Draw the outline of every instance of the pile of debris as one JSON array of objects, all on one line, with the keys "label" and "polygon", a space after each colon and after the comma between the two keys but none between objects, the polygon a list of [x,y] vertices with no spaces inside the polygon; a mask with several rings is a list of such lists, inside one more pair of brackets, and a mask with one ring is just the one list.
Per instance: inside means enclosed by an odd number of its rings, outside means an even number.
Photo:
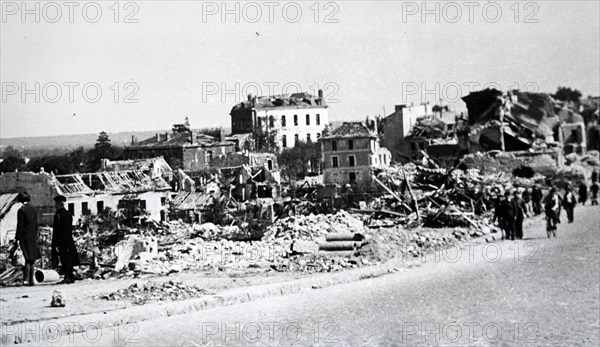
[{"label": "pile of debris", "polygon": [[214,293],[205,289],[192,285],[186,285],[179,281],[172,281],[160,283],[148,281],[142,282],[136,282],[125,289],[121,289],[109,294],[95,296],[96,299],[102,299],[111,301],[118,300],[130,300],[133,305],[142,305],[150,301],[177,301],[201,297],[207,295],[213,295]]},{"label": "pile of debris", "polygon": [[288,240],[324,240],[325,236],[328,232],[345,233],[361,233],[365,231],[364,222],[355,216],[342,210],[334,214],[319,214],[317,215],[311,214],[307,216],[299,215],[284,218],[279,220],[274,224],[268,227],[264,235],[263,240],[273,240],[277,239]]}]

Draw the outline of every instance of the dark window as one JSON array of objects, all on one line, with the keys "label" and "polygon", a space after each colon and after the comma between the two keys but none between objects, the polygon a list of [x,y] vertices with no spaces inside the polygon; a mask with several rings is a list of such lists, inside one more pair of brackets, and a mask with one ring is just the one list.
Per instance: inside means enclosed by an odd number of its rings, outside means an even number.
[{"label": "dark window", "polygon": [[577,142],[578,136],[577,130],[575,129],[574,128],[571,132],[571,139],[573,142]]},{"label": "dark window", "polygon": [[348,158],[348,162],[350,167],[354,167],[355,165],[355,156],[353,155],[349,155]]},{"label": "dark window", "polygon": [[142,210],[146,210],[146,200],[140,200],[140,207]]},{"label": "dark window", "polygon": [[310,125],[310,115],[308,114],[306,114],[306,125]]},{"label": "dark window", "polygon": [[415,151],[416,149],[416,143],[412,142],[411,141],[410,147],[412,151]]},{"label": "dark window", "polygon": [[275,117],[271,116],[269,118],[269,125],[272,129],[274,126],[274,118]]},{"label": "dark window", "polygon": [[96,205],[97,211],[98,214],[102,213],[104,210],[104,202],[102,201],[97,201]]},{"label": "dark window", "polygon": [[295,134],[295,143],[296,145],[299,141],[299,135],[297,134]]},{"label": "dark window", "polygon": [[268,170],[273,170],[273,161],[269,159],[267,162]]},{"label": "dark window", "polygon": [[286,116],[284,115],[282,115],[281,119],[281,123],[282,127],[285,127],[286,125]]},{"label": "dark window", "polygon": [[287,137],[288,136],[284,135],[282,137],[282,147],[285,148],[287,147]]},{"label": "dark window", "polygon": [[316,136],[317,139],[320,139],[321,138],[321,134],[319,133],[317,133]]},{"label": "dark window", "polygon": [[162,206],[166,205],[166,197],[161,197],[161,204]]},{"label": "dark window", "polygon": [[348,140],[348,148],[349,150],[353,150],[354,148],[354,144],[353,140]]},{"label": "dark window", "polygon": [[294,126],[298,126],[298,116],[296,115],[294,115]]},{"label": "dark window", "polygon": [[332,167],[335,168],[339,167],[338,157],[336,156],[335,156],[331,158],[332,160]]},{"label": "dark window", "polygon": [[337,149],[337,141],[332,141],[331,144],[332,151],[336,151]]},{"label": "dark window", "polygon": [[310,143],[311,141],[311,135],[309,134],[306,135],[307,143]]},{"label": "dark window", "polygon": [[320,125],[320,114],[316,114],[316,125]]},{"label": "dark window", "polygon": [[74,215],[75,210],[75,206],[74,203],[69,203],[68,206],[68,211],[72,214],[70,215]]},{"label": "dark window", "polygon": [[356,173],[354,172],[350,172],[349,175],[349,182],[351,183],[355,183],[356,181]]},{"label": "dark window", "polygon": [[82,202],[82,214],[85,214],[88,209],[88,202]]}]

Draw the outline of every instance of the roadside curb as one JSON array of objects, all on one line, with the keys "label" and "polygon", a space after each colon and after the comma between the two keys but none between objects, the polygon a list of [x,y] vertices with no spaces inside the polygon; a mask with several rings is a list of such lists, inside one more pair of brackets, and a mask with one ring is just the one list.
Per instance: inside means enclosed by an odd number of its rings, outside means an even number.
[{"label": "roadside curb", "polygon": [[[5,345],[29,342],[22,337],[32,337],[34,342],[40,336],[52,337],[57,339],[61,336],[78,333],[86,333],[93,330],[134,323],[160,318],[197,312],[203,310],[249,302],[269,297],[287,295],[344,284],[381,276],[397,271],[398,259],[394,259],[388,262],[370,267],[360,268],[342,272],[320,274],[314,277],[304,278],[282,283],[277,283],[248,287],[242,287],[225,291],[218,294],[205,297],[180,301],[139,306],[129,306],[125,308],[96,313],[78,315],[34,321],[9,323],[1,325],[0,345]],[[411,261],[403,261],[404,266],[410,265]]]}]

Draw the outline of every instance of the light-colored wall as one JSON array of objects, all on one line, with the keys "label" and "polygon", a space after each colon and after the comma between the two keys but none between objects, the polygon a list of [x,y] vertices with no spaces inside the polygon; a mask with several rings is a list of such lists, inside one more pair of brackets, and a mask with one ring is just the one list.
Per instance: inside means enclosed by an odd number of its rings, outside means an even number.
[{"label": "light-colored wall", "polygon": [[[16,203],[11,206],[8,212],[4,215],[0,221],[0,245],[4,245],[4,242],[7,234],[10,230],[13,234],[16,232],[17,220],[17,210],[23,205],[20,203]],[[11,234],[11,238],[7,241],[12,241],[13,237]]]},{"label": "light-colored wall", "polygon": [[[324,107],[320,108],[281,108],[257,111],[257,117],[263,119],[262,124],[264,130],[269,124],[269,119],[272,115],[274,119],[274,127],[277,131],[276,140],[281,150],[282,148],[282,141],[284,134],[287,138],[287,148],[291,148],[295,146],[295,135],[298,134],[300,141],[306,142],[307,138],[307,134],[311,134],[311,141],[316,142],[318,138],[317,134],[321,134],[329,122],[328,115],[328,109]],[[298,125],[294,126],[294,115],[298,115]],[[310,118],[310,125],[306,125],[306,115],[308,114]],[[316,115],[319,114],[320,118],[319,126],[316,123]],[[286,117],[286,125],[282,126],[282,116]]]}]

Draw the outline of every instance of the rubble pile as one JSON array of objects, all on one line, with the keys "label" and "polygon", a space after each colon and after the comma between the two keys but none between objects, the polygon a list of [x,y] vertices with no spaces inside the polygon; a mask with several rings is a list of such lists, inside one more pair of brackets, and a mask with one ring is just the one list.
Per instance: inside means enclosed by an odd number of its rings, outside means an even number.
[{"label": "rubble pile", "polygon": [[363,221],[351,214],[342,210],[334,214],[325,215],[321,214],[316,215],[312,214],[306,216],[300,215],[283,218],[267,228],[263,240],[272,240],[276,239],[289,240],[324,240],[325,235],[329,232],[336,232],[340,233],[345,232],[359,233],[364,232],[365,228]]},{"label": "rubble pile", "polygon": [[150,301],[174,301],[183,300],[200,297],[207,295],[215,294],[205,289],[194,286],[186,285],[179,281],[172,281],[161,283],[148,281],[142,282],[137,282],[124,289],[118,290],[112,293],[98,296],[94,298],[112,301],[117,300],[130,300],[133,305],[142,305]]}]

